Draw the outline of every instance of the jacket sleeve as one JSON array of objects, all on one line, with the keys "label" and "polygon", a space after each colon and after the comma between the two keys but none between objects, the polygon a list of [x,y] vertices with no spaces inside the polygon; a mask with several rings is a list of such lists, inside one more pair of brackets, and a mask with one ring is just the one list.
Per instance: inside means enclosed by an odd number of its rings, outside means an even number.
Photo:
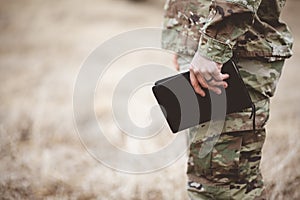
[{"label": "jacket sleeve", "polygon": [[210,9],[210,13],[204,20],[203,26],[201,28],[201,35],[197,52],[201,55],[209,59],[219,63],[224,63],[228,61],[233,55],[233,48],[236,43],[238,37],[246,33],[254,22],[254,18],[256,14],[258,8],[262,0],[213,0]]}]

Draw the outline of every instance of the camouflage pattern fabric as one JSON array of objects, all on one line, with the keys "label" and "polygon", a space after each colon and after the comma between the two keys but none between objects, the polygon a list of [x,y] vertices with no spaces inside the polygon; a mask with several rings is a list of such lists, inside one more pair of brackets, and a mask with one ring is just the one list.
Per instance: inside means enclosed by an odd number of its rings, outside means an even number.
[{"label": "camouflage pattern fabric", "polygon": [[243,199],[247,200],[260,199],[266,199],[262,177],[259,168],[261,157],[261,151],[265,138],[265,129],[256,130],[256,134],[252,131],[246,131],[227,133],[222,134],[212,151],[204,157],[199,156],[199,152],[202,145],[212,138],[208,138],[192,143],[191,145],[187,172],[189,181],[188,184],[188,194],[191,200],[210,200],[214,199],[239,200]]},{"label": "camouflage pattern fabric", "polygon": [[197,51],[202,55],[216,62],[224,63],[234,56],[240,58],[255,58],[259,57],[270,61],[283,60],[290,57],[292,53],[291,49],[293,40],[288,28],[285,24],[279,21],[280,13],[285,3],[285,0],[167,0],[165,7],[164,29],[162,35],[162,44],[163,48],[176,52],[179,54],[192,55]]},{"label": "camouflage pattern fabric", "polygon": [[[204,199],[266,199],[262,177],[259,168],[261,157],[261,151],[265,137],[265,131],[264,127],[269,117],[269,98],[273,96],[280,77],[284,61],[267,62],[259,59],[241,59],[235,61],[239,69],[241,75],[247,87],[252,100],[256,106],[256,133],[253,132],[253,122],[249,117],[251,114],[251,109],[247,109],[241,112],[230,114],[226,116],[221,135],[215,135],[214,129],[209,128],[210,122],[204,123],[194,127],[189,130],[191,142],[187,174],[188,174],[188,193],[190,198],[195,200]],[[181,70],[187,70],[193,56],[181,54],[177,60]],[[215,139],[216,142],[211,152],[202,157],[201,148],[210,142]]]},{"label": "camouflage pattern fabric", "polygon": [[[178,61],[181,68],[186,70],[196,52],[205,57],[215,62],[224,63],[230,59],[234,60],[239,68],[242,77],[247,87],[252,100],[257,107],[255,125],[257,130],[254,134],[252,121],[249,117],[251,113],[250,109],[235,113],[226,116],[221,135],[217,135],[214,131],[209,129],[210,121],[190,129],[191,146],[187,172],[189,181],[188,188],[190,198],[195,200],[202,199],[265,199],[264,187],[259,168],[261,157],[261,150],[265,137],[264,127],[269,117],[269,98],[273,96],[278,82],[285,59],[291,56],[293,39],[287,26],[279,20],[280,13],[285,4],[285,0],[166,0],[165,9],[164,28],[162,34],[162,47],[177,53],[179,57]],[[201,154],[201,148],[216,140],[217,142],[210,153],[206,154]]]}]

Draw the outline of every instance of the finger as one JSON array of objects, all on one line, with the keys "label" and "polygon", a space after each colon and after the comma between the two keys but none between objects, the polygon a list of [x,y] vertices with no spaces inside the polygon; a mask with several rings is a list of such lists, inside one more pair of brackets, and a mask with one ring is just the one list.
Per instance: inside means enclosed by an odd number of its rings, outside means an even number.
[{"label": "finger", "polygon": [[202,74],[206,82],[207,83],[209,83],[212,79],[213,81],[213,76],[212,76],[208,73],[204,73]]},{"label": "finger", "polygon": [[173,63],[175,67],[176,70],[179,71],[180,65],[179,67],[178,60],[178,55],[175,55],[173,58]]},{"label": "finger", "polygon": [[208,84],[204,77],[199,70],[190,69],[194,72],[194,74],[196,77],[198,81],[203,88],[208,88]]},{"label": "finger", "polygon": [[173,58],[173,62],[174,64],[177,63],[178,57],[179,56],[175,54]]},{"label": "finger", "polygon": [[208,89],[219,95],[220,95],[222,91],[221,90],[219,87],[211,86],[209,86]]},{"label": "finger", "polygon": [[220,71],[222,69],[223,65],[224,64],[219,63],[215,63],[217,64],[217,67]]},{"label": "finger", "polygon": [[228,86],[227,82],[223,81],[219,81],[213,80],[209,82],[208,81],[208,85],[214,87],[215,86],[220,87],[227,88]]},{"label": "finger", "polygon": [[196,93],[197,93],[203,97],[205,96],[205,93],[201,88],[199,84],[198,80],[195,75],[192,69],[190,69],[190,80],[193,87]]},{"label": "finger", "polygon": [[205,82],[206,80],[206,83],[210,84],[208,83],[214,79],[214,77],[212,76],[213,75],[208,72],[203,72],[202,74],[204,78]]},{"label": "finger", "polygon": [[222,81],[230,77],[229,76],[228,74],[223,74],[219,72],[215,73],[215,72],[211,74],[214,78],[214,79],[218,81]]},{"label": "finger", "polygon": [[230,77],[229,74],[222,74],[222,80],[228,79]]}]

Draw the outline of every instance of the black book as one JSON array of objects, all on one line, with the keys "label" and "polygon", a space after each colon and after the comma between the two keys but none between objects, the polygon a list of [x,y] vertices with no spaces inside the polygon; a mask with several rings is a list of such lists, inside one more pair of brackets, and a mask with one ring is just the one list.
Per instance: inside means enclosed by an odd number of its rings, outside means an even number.
[{"label": "black book", "polygon": [[152,88],[152,90],[157,101],[160,106],[169,126],[173,133],[192,127],[211,120],[220,120],[224,119],[226,114],[228,114],[241,111],[247,108],[251,108],[252,107],[255,112],[254,104],[252,102],[247,89],[233,61],[227,61],[222,68],[222,73],[226,73],[230,76],[226,81],[228,85],[227,89],[219,88],[222,90],[222,94],[218,95],[204,88],[206,94],[204,98],[195,92],[190,82],[189,72],[183,73],[157,81]]}]

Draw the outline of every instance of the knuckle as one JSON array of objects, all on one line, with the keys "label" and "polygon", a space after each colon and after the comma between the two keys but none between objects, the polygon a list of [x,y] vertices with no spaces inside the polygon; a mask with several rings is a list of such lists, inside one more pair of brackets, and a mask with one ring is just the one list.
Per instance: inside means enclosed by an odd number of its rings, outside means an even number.
[{"label": "knuckle", "polygon": [[215,70],[211,68],[210,67],[207,71],[210,73],[215,73]]},{"label": "knuckle", "polygon": [[194,69],[194,73],[197,75],[200,75],[201,73],[202,72],[198,69]]},{"label": "knuckle", "polygon": [[200,71],[198,72],[205,73],[208,71],[206,69],[202,68],[198,70]]}]

